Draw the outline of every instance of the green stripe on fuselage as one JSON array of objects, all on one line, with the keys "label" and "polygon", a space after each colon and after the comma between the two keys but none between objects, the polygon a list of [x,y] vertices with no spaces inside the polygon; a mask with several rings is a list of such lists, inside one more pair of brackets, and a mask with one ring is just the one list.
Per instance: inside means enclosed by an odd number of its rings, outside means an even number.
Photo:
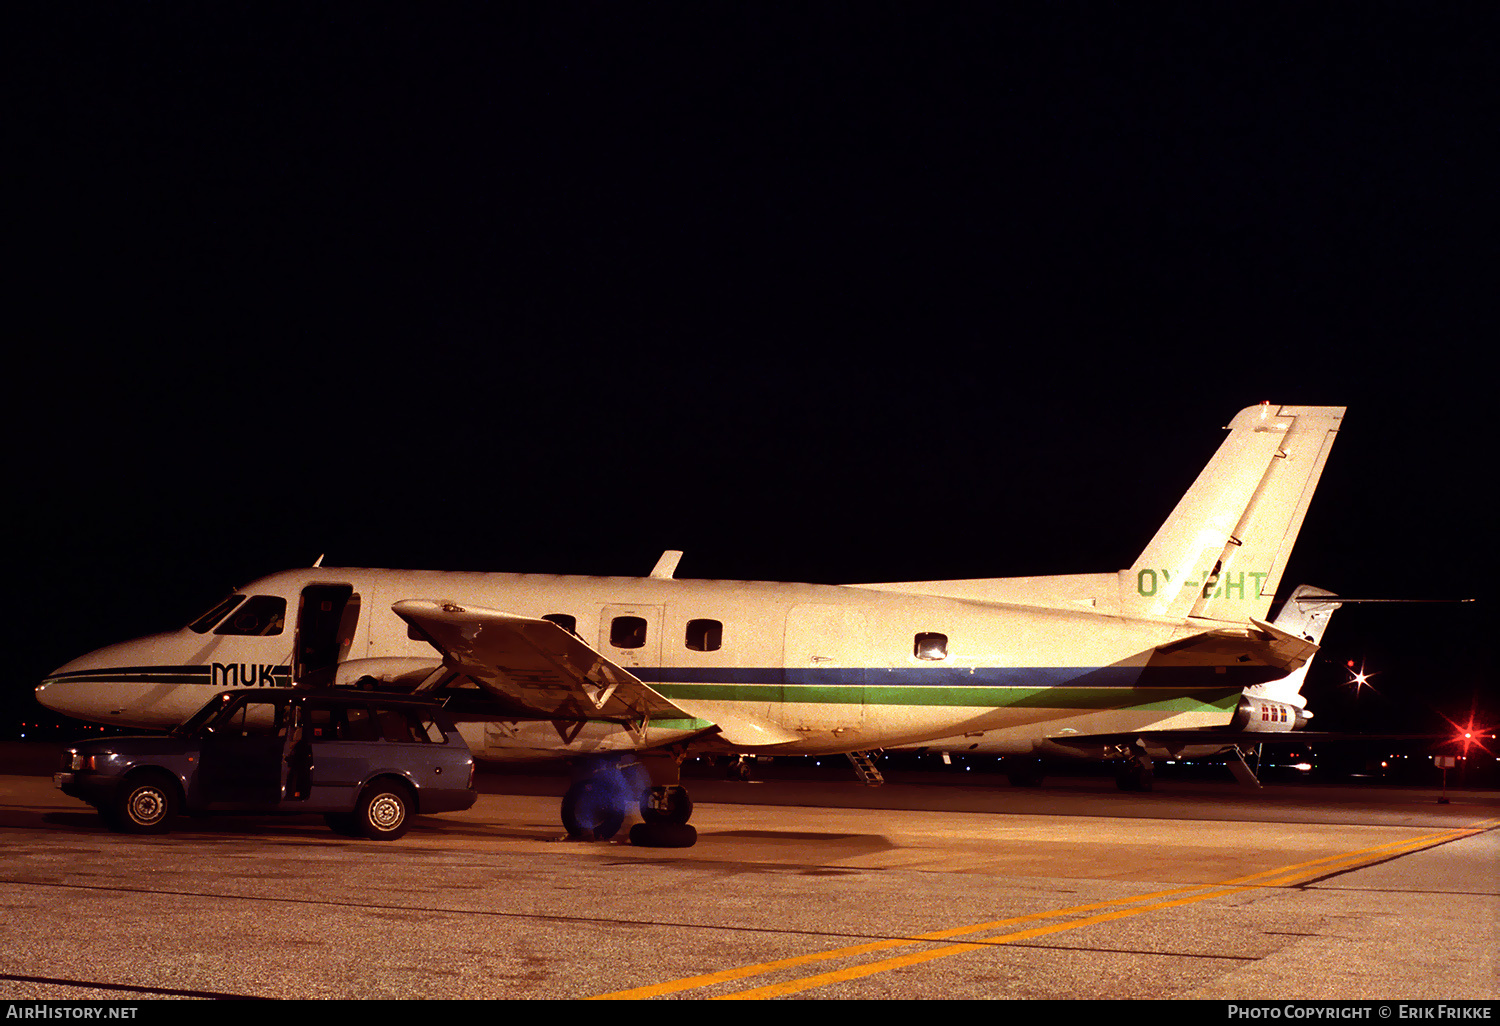
[{"label": "green stripe on fuselage", "polygon": [[1178,712],[1233,710],[1241,695],[1241,689],[1098,688],[1058,687],[1040,688],[1016,687],[949,687],[933,686],[701,684],[657,683],[651,687],[667,699],[708,700],[778,704],[797,703],[843,705],[986,708],[1112,709],[1133,708]]}]

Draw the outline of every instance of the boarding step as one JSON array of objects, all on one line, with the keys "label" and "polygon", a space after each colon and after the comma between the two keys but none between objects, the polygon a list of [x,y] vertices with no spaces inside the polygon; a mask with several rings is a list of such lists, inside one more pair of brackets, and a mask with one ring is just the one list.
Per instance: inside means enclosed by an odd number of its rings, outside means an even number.
[{"label": "boarding step", "polygon": [[876,765],[876,761],[882,750],[872,750],[865,752],[849,752],[845,754],[853,766],[862,783],[867,786],[876,787],[883,785],[884,780]]}]

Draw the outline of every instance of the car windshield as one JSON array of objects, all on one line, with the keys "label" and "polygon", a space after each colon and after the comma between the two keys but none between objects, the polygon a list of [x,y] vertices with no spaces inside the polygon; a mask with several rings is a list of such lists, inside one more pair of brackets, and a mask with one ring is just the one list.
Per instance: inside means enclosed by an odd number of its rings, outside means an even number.
[{"label": "car windshield", "polygon": [[176,737],[186,737],[196,735],[201,729],[224,709],[227,703],[233,700],[235,695],[231,693],[222,693],[213,697],[198,712],[178,726],[169,731],[170,735]]}]

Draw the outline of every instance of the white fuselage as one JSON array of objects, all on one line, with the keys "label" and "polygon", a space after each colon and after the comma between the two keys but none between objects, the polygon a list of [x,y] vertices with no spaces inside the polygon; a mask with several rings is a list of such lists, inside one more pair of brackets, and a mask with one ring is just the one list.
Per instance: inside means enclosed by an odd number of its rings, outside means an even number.
[{"label": "white fuselage", "polygon": [[[1157,647],[1205,629],[1183,620],[894,592],[877,588],[756,582],[321,568],[282,572],[253,582],[239,592],[260,605],[243,604],[224,620],[103,648],[57,669],[36,691],[49,708],[88,720],[149,728],[175,726],[225,688],[291,686],[320,668],[347,684],[369,670],[406,669],[416,680],[441,663],[441,655],[390,610],[406,599],[449,600],[531,617],[563,617],[581,639],[690,714],[692,718],[654,722],[634,734],[610,722],[590,722],[565,742],[551,722],[519,719],[467,724],[464,734],[477,754],[489,758],[554,756],[698,741],[719,749],[807,754],[917,745],[930,740],[964,738],[994,753],[1029,753],[1051,736],[1226,725],[1246,685],[1268,679],[1266,666],[1148,665]],[[759,724],[776,731],[776,744],[727,744],[708,728],[729,722]],[[622,617],[644,621],[644,634],[619,635]],[[345,604],[329,613],[329,594]],[[284,608],[279,623],[263,611]],[[309,655],[321,638],[322,657]]]}]

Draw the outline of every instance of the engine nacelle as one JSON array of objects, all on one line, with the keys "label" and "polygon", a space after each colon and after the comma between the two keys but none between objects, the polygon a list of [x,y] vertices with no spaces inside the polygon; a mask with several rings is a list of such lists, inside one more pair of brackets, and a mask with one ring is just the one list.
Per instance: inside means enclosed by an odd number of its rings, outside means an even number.
[{"label": "engine nacelle", "polygon": [[1248,696],[1243,695],[1230,726],[1234,729],[1255,732],[1287,732],[1305,726],[1309,718],[1303,709],[1288,703]]},{"label": "engine nacelle", "polygon": [[442,661],[431,657],[382,657],[350,660],[337,665],[332,683],[336,687],[354,687],[365,681],[372,681],[395,690],[411,691],[442,666]]}]

